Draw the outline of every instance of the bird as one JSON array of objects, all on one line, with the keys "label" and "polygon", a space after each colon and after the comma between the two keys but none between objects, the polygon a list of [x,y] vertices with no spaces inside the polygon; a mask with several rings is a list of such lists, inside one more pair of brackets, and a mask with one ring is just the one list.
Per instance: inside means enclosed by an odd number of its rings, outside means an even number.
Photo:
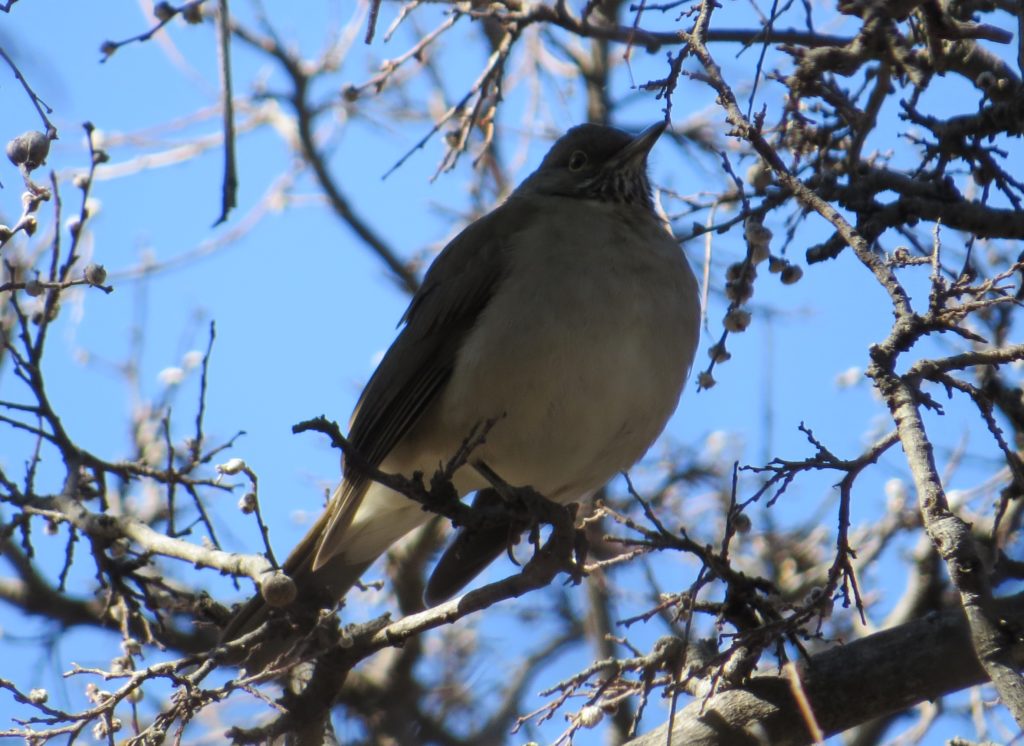
[{"label": "bird", "polygon": [[[348,440],[360,459],[390,474],[431,474],[448,461],[480,422],[492,423],[486,436],[451,479],[460,497],[476,492],[476,505],[503,499],[489,486],[488,473],[513,486],[527,486],[563,505],[583,500],[640,459],[658,437],[678,405],[699,341],[701,307],[697,281],[678,242],[655,209],[648,173],[648,154],[668,125],[662,121],[635,136],[607,125],[583,124],[570,129],[554,143],[538,167],[497,208],[468,225],[435,257],[400,322],[400,331],[366,385],[351,417]],[[376,482],[343,458],[343,477],[318,519],[281,566],[298,587],[298,603],[329,608],[337,604],[377,558],[402,537],[432,517],[419,504]],[[440,559],[425,589],[426,603],[435,604],[458,593],[507,547],[507,525],[472,534],[463,529]],[[236,614],[223,635],[228,640],[253,629],[267,617],[267,604],[257,595]]]}]

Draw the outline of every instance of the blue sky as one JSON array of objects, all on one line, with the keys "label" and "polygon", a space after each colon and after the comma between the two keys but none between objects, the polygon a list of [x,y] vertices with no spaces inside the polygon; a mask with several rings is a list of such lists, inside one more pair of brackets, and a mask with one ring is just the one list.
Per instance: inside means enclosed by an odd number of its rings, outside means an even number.
[{"label": "blue sky", "polygon": [[[220,155],[216,148],[195,159],[122,177],[101,178],[93,192],[100,210],[89,224],[90,258],[110,270],[115,293],[80,292],[67,299],[49,343],[47,375],[53,402],[77,442],[111,459],[129,455],[128,418],[140,400],[158,401],[168,394],[159,374],[206,344],[207,324],[216,322],[217,339],[211,360],[206,432],[213,442],[245,430],[233,451],[259,473],[263,500],[279,556],[297,540],[338,474],[337,455],[316,435],[292,436],[292,424],[320,413],[344,423],[373,365],[391,340],[407,299],[348,230],[315,200],[301,199],[286,211],[268,213],[241,240],[140,282],[129,274],[146,256],[161,263],[223,237],[239,225],[290,161],[278,135],[266,128],[239,137],[240,205],[225,226],[210,228],[219,211]],[[886,334],[890,314],[883,293],[848,252],[835,261],[806,269],[804,281],[784,288],[773,275],[758,281],[753,327],[729,341],[733,360],[716,369],[717,387],[698,393],[692,381],[655,454],[680,446],[704,448],[713,434],[729,433],[743,462],[758,463],[768,453],[796,460],[811,453],[797,427],[802,421],[841,456],[854,457],[885,413],[864,384],[839,387],[836,376],[866,364],[866,347]],[[0,40],[50,107],[60,134],[47,164],[63,176],[85,165],[81,123],[88,119],[107,137],[151,129],[216,105],[217,78],[211,29],[173,26],[170,37],[124,47],[101,65],[100,43],[130,37],[149,27],[136,3],[114,2],[105,13],[89,2],[24,0],[0,19]],[[471,159],[464,157],[455,171],[432,178],[444,151],[437,137],[386,180],[380,177],[429,129],[429,122],[391,122],[376,114],[352,120],[333,144],[331,167],[381,234],[406,257],[437,249],[457,230],[470,205],[466,190]],[[1,646],[12,667],[35,667],[40,685],[52,686],[71,649],[95,634],[73,633],[53,666],[25,652],[18,638],[38,633],[35,622],[0,607]],[[651,158],[654,182],[685,194],[720,183],[711,159],[682,156],[663,141]],[[340,12],[338,3],[315,4],[290,18],[273,8],[281,35],[311,54],[323,44],[324,28]],[[145,146],[110,145],[113,169],[193,135],[216,135],[217,118],[208,116],[180,129],[157,131]],[[829,476],[798,482],[773,511],[777,521],[799,523],[831,493]],[[853,520],[866,519],[885,506],[884,481],[904,474],[896,451],[859,484]],[[0,67],[3,138],[40,126],[19,85]],[[411,39],[407,31],[365,50],[359,41],[336,80],[365,80],[373,58],[397,56]],[[227,548],[254,550],[257,530],[234,510],[237,494],[212,507]],[[482,61],[478,47],[453,44],[444,54],[450,93],[465,90]],[[198,382],[194,371],[170,396],[178,441],[192,432]],[[952,444],[962,432],[991,455],[968,410],[954,402],[945,420],[928,420]],[[280,84],[268,62],[243,49],[235,55],[237,93],[246,93],[257,78]],[[676,96],[676,124],[712,105],[712,97],[701,83],[684,80]],[[639,128],[661,118],[662,102],[634,90],[620,125]],[[544,99],[559,130],[583,121],[578,90]],[[0,164],[0,214],[12,217],[20,206],[18,172],[5,161]],[[134,327],[145,337],[136,394],[114,370],[129,357]],[[528,132],[526,92],[511,85],[503,128]],[[803,248],[823,238],[821,220],[810,216],[800,225],[790,258],[803,265]],[[736,231],[713,239],[719,268],[742,255],[741,235]],[[746,81],[757,50],[733,59],[740,47],[722,48],[725,72]],[[713,299],[697,365],[704,367],[707,348],[720,333],[723,304]],[[0,460],[13,472],[26,452],[8,431],[0,431]],[[639,81],[655,76],[665,60],[636,50],[632,75]],[[546,145],[541,141],[522,151],[516,181],[535,167]],[[586,662],[566,659],[535,691]],[[721,14],[725,26],[744,22],[742,12],[730,6]],[[971,486],[980,472],[967,465],[953,480]],[[684,247],[698,270],[703,258],[702,241]],[[486,635],[498,641],[507,629],[498,613]],[[3,396],[18,396],[10,372],[3,372]],[[878,585],[895,600],[902,577]],[[84,590],[89,584],[89,567],[80,567],[74,576]],[[299,179],[295,195],[313,195],[309,182]],[[67,184],[63,198],[74,208],[79,195]],[[626,92],[629,74],[621,69],[615,82]],[[924,299],[926,274],[911,287]],[[649,15],[654,27],[672,21]],[[765,86],[765,101],[778,94]],[[760,309],[774,308],[773,321]]]}]

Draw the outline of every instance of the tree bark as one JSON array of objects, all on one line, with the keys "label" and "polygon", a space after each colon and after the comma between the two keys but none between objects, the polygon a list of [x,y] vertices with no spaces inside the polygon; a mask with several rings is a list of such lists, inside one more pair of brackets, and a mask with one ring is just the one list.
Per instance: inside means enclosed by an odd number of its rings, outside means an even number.
[{"label": "tree bark", "polygon": [[[939,614],[934,614],[813,655],[799,666],[802,685],[818,726],[827,737],[867,721],[987,681],[985,674],[976,657],[963,611],[958,609]],[[744,688],[721,692],[705,700],[695,701],[677,713],[669,741],[669,723],[628,742],[628,746],[662,746],[669,743],[693,746],[755,746],[769,742],[775,746],[801,746],[814,741],[793,695],[790,679],[782,673],[754,676]],[[1001,619],[1015,626],[1024,623],[1024,593],[996,601]],[[1024,645],[1016,645],[1012,654],[1018,670],[1024,666]]]}]

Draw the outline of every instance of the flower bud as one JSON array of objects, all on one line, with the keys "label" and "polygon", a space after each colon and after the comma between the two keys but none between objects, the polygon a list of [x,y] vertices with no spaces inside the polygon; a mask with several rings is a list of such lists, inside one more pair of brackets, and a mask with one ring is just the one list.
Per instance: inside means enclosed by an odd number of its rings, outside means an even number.
[{"label": "flower bud", "polygon": [[744,233],[749,249],[749,256],[752,263],[758,264],[769,258],[770,254],[769,247],[772,236],[772,232],[756,219],[752,217],[745,220]]},{"label": "flower bud", "polygon": [[158,380],[165,386],[175,386],[180,384],[185,378],[185,371],[181,368],[177,366],[168,366],[160,371],[157,375]]},{"label": "flower bud", "polygon": [[727,282],[725,286],[725,294],[728,300],[734,303],[742,304],[749,300],[753,294],[753,285],[747,282],[737,281],[735,282]]},{"label": "flower bud", "polygon": [[798,265],[789,265],[783,269],[780,276],[781,282],[786,285],[792,285],[799,281],[803,275],[803,270]]},{"label": "flower bud", "polygon": [[737,333],[745,331],[751,321],[751,315],[749,311],[738,308],[734,308],[727,313],[724,320],[724,326],[728,331]]},{"label": "flower bud", "polygon": [[156,19],[162,23],[168,22],[176,13],[175,9],[167,2],[158,2],[153,9],[153,13]]},{"label": "flower bud", "polygon": [[44,133],[37,131],[28,131],[8,142],[6,152],[9,159],[15,166],[22,166],[30,172],[44,163],[48,154],[50,145],[50,138]]},{"label": "flower bud", "polygon": [[732,519],[732,524],[738,534],[746,534],[750,532],[752,527],[752,522],[749,516],[745,513],[739,512],[734,515]]},{"label": "flower bud", "polygon": [[195,25],[202,22],[201,0],[198,0],[184,5],[181,9],[182,15],[186,23]]},{"label": "flower bud", "polygon": [[764,191],[772,182],[772,174],[770,170],[763,161],[760,160],[750,167],[747,172],[746,177],[747,182],[759,193]]},{"label": "flower bud", "polygon": [[260,583],[260,591],[264,600],[272,607],[283,607],[294,601],[297,595],[297,589],[293,580],[281,571],[276,571],[271,574]]},{"label": "flower bud", "polygon": [[92,264],[87,265],[84,271],[84,278],[92,285],[102,285],[105,281],[107,277],[107,273],[103,265],[90,263]]},{"label": "flower bud", "polygon": [[728,351],[723,343],[719,342],[710,347],[708,351],[709,356],[714,363],[723,363],[731,359],[731,355]]},{"label": "flower bud", "polygon": [[240,498],[238,503],[238,507],[241,512],[246,515],[251,514],[255,511],[257,503],[256,502],[256,496],[253,492],[248,492]]},{"label": "flower bud", "polygon": [[217,473],[228,475],[235,475],[243,471],[247,466],[244,460],[240,458],[232,458],[226,462],[216,466]]},{"label": "flower bud", "polygon": [[587,705],[581,709],[578,715],[578,722],[582,728],[593,728],[597,726],[603,718],[603,712],[601,708],[593,705]]}]

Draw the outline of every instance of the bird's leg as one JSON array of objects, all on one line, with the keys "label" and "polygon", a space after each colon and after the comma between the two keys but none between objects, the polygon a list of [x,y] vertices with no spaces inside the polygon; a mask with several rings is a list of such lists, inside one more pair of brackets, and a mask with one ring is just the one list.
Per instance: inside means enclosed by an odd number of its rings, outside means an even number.
[{"label": "bird's leg", "polygon": [[470,457],[473,451],[483,445],[490,430],[501,418],[497,417],[478,422],[471,428],[469,433],[443,468],[442,472],[447,479],[451,480],[458,469],[470,462]]},{"label": "bird's leg", "polygon": [[[542,550],[540,528],[544,524],[551,525],[553,533],[548,545],[553,546],[560,543],[565,546],[564,566],[574,582],[578,583],[582,578],[581,568],[585,559],[587,542],[584,533],[575,527],[575,520],[578,504],[562,505],[555,503],[529,486],[513,487],[506,482],[482,460],[475,460],[472,465],[491,485],[493,490],[504,499],[513,513],[510,523],[514,529],[517,524],[529,528],[529,539],[534,548],[535,557]],[[518,565],[513,555],[509,546],[509,558]],[[552,541],[557,536],[561,536],[561,542]]]}]

